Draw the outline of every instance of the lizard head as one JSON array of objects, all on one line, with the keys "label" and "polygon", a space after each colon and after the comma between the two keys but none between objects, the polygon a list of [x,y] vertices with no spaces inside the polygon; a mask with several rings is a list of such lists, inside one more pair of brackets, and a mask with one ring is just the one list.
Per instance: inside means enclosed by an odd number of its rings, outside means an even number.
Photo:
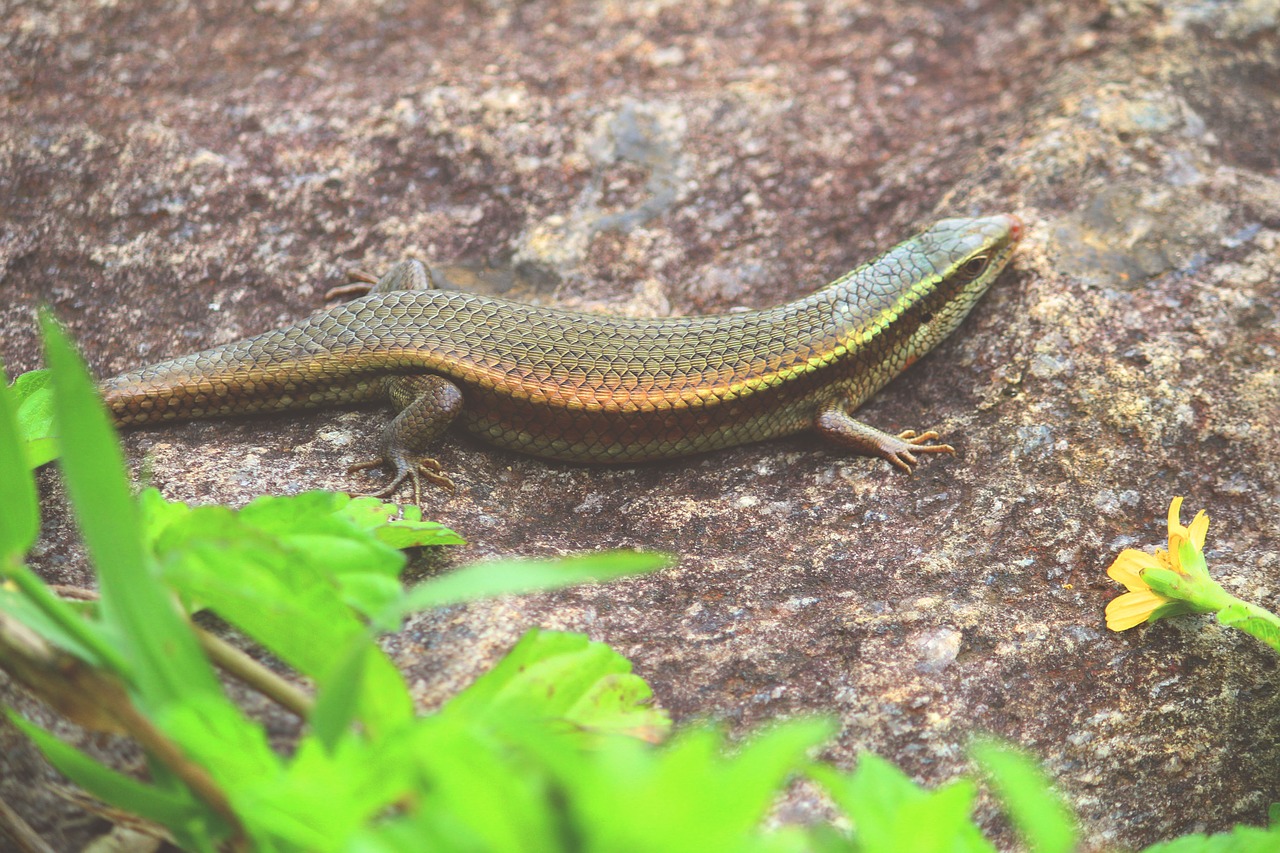
[{"label": "lizard head", "polygon": [[1007,265],[1022,234],[1023,226],[1016,217],[1004,214],[974,219],[947,219],[939,221],[916,238],[917,261],[923,274],[905,295],[903,320],[912,333],[908,347],[908,364],[912,363],[955,329]]},{"label": "lizard head", "polygon": [[1015,216],[1003,214],[985,217],[944,219],[847,276],[848,308],[853,309],[861,321],[851,343],[864,352],[875,352],[895,373],[918,360],[957,327],[1008,263],[1024,228]]}]

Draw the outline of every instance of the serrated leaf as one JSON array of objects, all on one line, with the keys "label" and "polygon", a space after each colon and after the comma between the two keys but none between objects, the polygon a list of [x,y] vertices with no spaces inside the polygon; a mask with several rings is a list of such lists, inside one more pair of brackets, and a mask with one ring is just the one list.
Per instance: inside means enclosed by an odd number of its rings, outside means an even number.
[{"label": "serrated leaf", "polygon": [[233,793],[252,780],[271,777],[281,772],[281,760],[272,750],[262,726],[245,721],[238,707],[224,700],[221,695],[206,694],[189,696],[184,703],[169,706],[155,716],[155,722],[179,744],[192,762],[203,767],[228,793]]},{"label": "serrated leaf", "polygon": [[34,479],[31,474],[20,437],[15,392],[9,385],[2,366],[0,366],[0,494],[4,494],[4,506],[0,514],[0,577],[8,565],[16,564],[35,542],[39,526],[39,505]]},{"label": "serrated leaf", "polygon": [[331,668],[329,677],[317,696],[315,705],[308,719],[309,724],[316,739],[332,752],[347,732],[357,713],[367,664],[374,647],[365,637],[359,637],[356,642],[350,643],[343,654]]},{"label": "serrated leaf", "polygon": [[834,728],[827,720],[792,720],[729,748],[718,731],[706,727],[681,732],[671,743],[656,749],[621,738],[605,740],[577,766],[569,761],[551,764],[558,768],[557,781],[565,788],[574,814],[582,815],[576,828],[584,837],[582,849],[600,850],[707,851],[755,849],[762,819],[789,777],[808,767],[810,753],[828,738]]},{"label": "serrated leaf", "polygon": [[346,840],[365,826],[412,805],[416,798],[415,774],[407,737],[397,737],[386,743],[372,743],[356,737],[340,738],[334,748],[325,747],[310,734],[299,741],[292,758],[283,772],[246,784],[241,790],[244,801],[253,805],[253,829],[275,842],[271,850],[331,851],[352,849]]},{"label": "serrated leaf", "polygon": [[526,633],[511,651],[492,669],[448,703],[444,711],[479,722],[500,723],[508,717],[553,718],[577,728],[599,732],[626,733],[657,741],[670,729],[670,719],[664,710],[652,705],[652,692],[644,680],[632,674],[630,662],[603,643],[592,642],[584,635],[534,629]]},{"label": "serrated leaf", "polygon": [[171,501],[163,497],[157,488],[147,487],[141,491],[137,499],[142,520],[145,541],[154,554],[156,550],[156,543],[162,539],[169,527],[185,517],[193,511],[193,507],[179,501]]},{"label": "serrated leaf", "polygon": [[400,506],[371,497],[358,497],[341,507],[338,512],[360,528],[371,531],[385,544],[398,549],[417,547],[467,544],[464,538],[438,522],[422,520],[420,507],[414,506]]},{"label": "serrated leaf", "polygon": [[[210,608],[299,671],[323,683],[337,662],[336,649],[342,649],[366,634],[366,627],[344,600],[345,587],[316,552],[296,548],[223,507],[199,507],[168,525],[155,545],[164,562],[165,578],[182,594]],[[361,718],[374,728],[397,724],[411,717],[412,707],[403,678],[387,658],[381,654],[367,663],[366,680],[360,696]]]},{"label": "serrated leaf", "polygon": [[239,512],[240,521],[263,532],[292,552],[300,565],[332,578],[341,590],[341,599],[363,616],[370,617],[382,611],[402,594],[399,576],[407,561],[402,552],[380,540],[374,531],[363,529],[349,519],[344,509],[353,501],[345,494],[314,491],[290,497],[265,496],[256,499]]},{"label": "serrated leaf", "polygon": [[968,816],[975,791],[972,784],[963,780],[932,791],[918,785],[891,763],[873,754],[860,755],[855,773],[843,775],[831,768],[820,766],[811,769],[810,774],[823,785],[836,803],[852,822],[858,849],[869,851],[891,850],[909,853],[993,853],[995,848],[983,838]]},{"label": "serrated leaf", "polygon": [[336,575],[348,572],[376,572],[395,578],[405,565],[405,557],[399,551],[384,544],[351,522],[339,511],[351,500],[348,496],[330,492],[311,491],[295,496],[263,496],[252,501],[239,512],[240,522],[258,529],[299,552],[304,559],[322,566]]},{"label": "serrated leaf", "polygon": [[32,470],[56,458],[58,453],[53,414],[51,375],[49,370],[38,370],[19,375],[11,387],[17,405],[15,416],[27,466]]},{"label": "serrated leaf", "polygon": [[495,853],[523,853],[537,851],[608,849],[575,844],[578,829],[568,792],[558,788],[542,762],[524,755],[522,746],[538,745],[576,768],[583,762],[579,751],[569,748],[543,725],[527,723],[523,730],[513,721],[504,730],[508,737],[503,739],[456,715],[443,714],[420,721],[410,736],[400,739],[395,757],[398,765],[412,768],[420,790],[431,792],[421,808],[400,810],[391,819],[366,827],[346,849],[371,853],[431,851],[491,851]]}]

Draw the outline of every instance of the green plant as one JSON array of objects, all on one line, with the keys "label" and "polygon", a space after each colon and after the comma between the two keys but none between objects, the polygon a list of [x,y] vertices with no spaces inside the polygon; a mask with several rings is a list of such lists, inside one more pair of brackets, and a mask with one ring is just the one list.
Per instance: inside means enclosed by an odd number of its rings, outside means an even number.
[{"label": "green plant", "polygon": [[[129,733],[145,748],[152,778],[144,784],[102,767],[23,720],[14,718],[59,769],[99,798],[163,825],[187,848],[210,849],[223,840],[255,849],[341,849],[395,820],[373,817],[413,809],[423,768],[465,742],[485,743],[499,719],[517,719],[580,739],[588,732],[662,735],[670,723],[626,661],[604,646],[575,635],[531,631],[512,653],[519,666],[499,667],[455,700],[469,712],[417,717],[403,678],[377,644],[377,636],[415,609],[655,570],[667,562],[662,556],[615,552],[547,562],[502,562],[472,566],[405,591],[396,579],[406,560],[398,548],[462,542],[453,532],[379,501],[322,493],[257,500],[240,511],[169,503],[151,489],[135,500],[130,493],[118,444],[81,364],[54,324],[45,321],[52,411],[68,494],[98,575],[99,601],[74,603],[57,598],[20,562],[39,528],[30,456],[19,438],[18,388],[0,391],[0,476],[15,494],[0,527],[0,565],[7,583],[0,589],[0,658],[10,671],[70,717],[91,728]],[[306,716],[307,728],[288,759],[270,749],[263,729],[226,698],[201,645],[227,650],[192,627],[186,613],[208,608],[239,628],[316,684],[315,702],[258,671],[263,683]]]},{"label": "green plant", "polygon": [[[399,582],[406,547],[458,544],[462,539],[410,509],[325,492],[256,500],[240,511],[167,502],[153,490],[130,496],[120,451],[83,368],[62,334],[44,321],[52,377],[0,385],[0,480],[11,500],[0,515],[0,665],[70,718],[89,728],[128,734],[144,748],[149,777],[141,781],[105,767],[10,711],[10,717],[63,773],[102,800],[150,821],[184,848],[388,852],[399,851],[862,851],[866,853],[984,853],[995,849],[971,819],[977,784],[965,778],[929,792],[882,758],[865,754],[851,774],[811,758],[834,728],[823,720],[792,720],[733,744],[713,727],[695,726],[667,740],[670,722],[625,658],[584,636],[531,629],[490,672],[431,715],[416,713],[402,677],[376,642],[415,610],[659,569],[664,557],[630,553],[593,554],[553,561],[507,561],[469,566],[405,590]],[[55,596],[21,561],[38,534],[39,516],[31,468],[53,451],[55,432],[68,493],[100,582],[98,601],[68,601]],[[972,753],[1030,850],[1063,853],[1077,844],[1071,816],[1030,759],[997,744],[978,743]],[[271,748],[261,724],[249,718],[224,694],[211,660],[295,710],[306,723],[288,755]],[[843,832],[824,826],[762,830],[763,817],[790,780],[801,777],[818,782],[853,829]],[[314,696],[282,681],[190,623],[192,612],[212,609],[314,684]],[[1240,827],[1219,837],[1191,836],[1149,849],[1149,853],[1232,853],[1280,850],[1280,832]]]},{"label": "green plant", "polygon": [[1112,630],[1123,631],[1140,624],[1183,613],[1215,613],[1219,623],[1247,633],[1280,652],[1280,617],[1258,606],[1231,595],[1209,575],[1203,551],[1209,524],[1208,514],[1201,510],[1188,527],[1180,523],[1181,496],[1171,502],[1168,514],[1168,549],[1157,549],[1154,555],[1134,549],[1125,549],[1107,570],[1109,576],[1126,586],[1128,591],[1112,600],[1106,607],[1107,624]]}]

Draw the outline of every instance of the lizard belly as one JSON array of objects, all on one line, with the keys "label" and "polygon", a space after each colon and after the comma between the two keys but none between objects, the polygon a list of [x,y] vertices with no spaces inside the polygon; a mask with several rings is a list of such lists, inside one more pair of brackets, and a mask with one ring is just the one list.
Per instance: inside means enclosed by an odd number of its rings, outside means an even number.
[{"label": "lizard belly", "polygon": [[812,425],[822,394],[811,388],[789,387],[732,400],[713,400],[701,405],[672,406],[632,411],[602,410],[540,405],[482,388],[464,388],[465,405],[457,420],[468,432],[494,445],[545,458],[574,462],[624,463],[683,456],[765,440],[802,431]]}]

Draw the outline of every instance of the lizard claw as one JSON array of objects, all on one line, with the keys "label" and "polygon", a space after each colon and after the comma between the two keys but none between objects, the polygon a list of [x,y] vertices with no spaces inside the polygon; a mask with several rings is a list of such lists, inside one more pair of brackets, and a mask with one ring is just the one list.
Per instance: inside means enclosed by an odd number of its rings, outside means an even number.
[{"label": "lizard claw", "polygon": [[892,464],[908,473],[913,473],[919,461],[914,453],[948,453],[954,455],[955,449],[947,444],[928,444],[940,437],[938,433],[932,430],[919,433],[913,430],[906,430],[895,436],[885,436],[878,445],[879,455]]},{"label": "lizard claw", "polygon": [[455,491],[457,486],[449,477],[441,473],[442,467],[435,458],[425,458],[414,460],[399,457],[388,460],[380,456],[353,464],[348,468],[347,473],[352,474],[363,470],[390,465],[394,467],[395,471],[388,485],[380,491],[363,495],[382,499],[390,497],[408,480],[412,483],[415,503],[421,506],[421,480],[425,479],[432,484]]},{"label": "lizard claw", "polygon": [[895,436],[855,420],[840,405],[834,405],[819,412],[814,424],[818,432],[863,454],[883,459],[898,468],[910,474],[919,463],[916,453],[955,453],[954,448],[946,444],[932,444],[939,438],[939,434],[932,430],[919,433],[913,430],[906,430]]},{"label": "lizard claw", "polygon": [[349,283],[345,285],[335,286],[326,291],[323,299],[328,300],[337,298],[352,299],[368,294],[378,281],[377,277],[367,272],[357,269],[353,269],[348,272]]}]

